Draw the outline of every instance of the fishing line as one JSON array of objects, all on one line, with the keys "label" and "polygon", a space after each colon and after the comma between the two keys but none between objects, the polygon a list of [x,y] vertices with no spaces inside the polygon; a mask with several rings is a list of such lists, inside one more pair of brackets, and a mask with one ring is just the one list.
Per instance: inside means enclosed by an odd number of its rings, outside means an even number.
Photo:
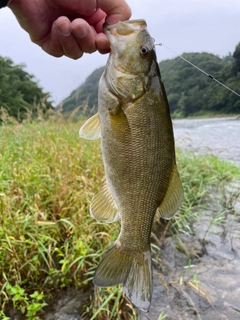
[{"label": "fishing line", "polygon": [[221,82],[211,75],[206,72],[189,61],[182,56],[177,53],[168,47],[163,44],[164,43],[158,43],[160,44],[155,44],[155,46],[163,46],[169,50],[173,53],[177,55],[177,57],[181,58],[183,60],[201,72],[208,77],[216,82],[230,91],[239,97],[240,97],[240,94],[239,94]]}]

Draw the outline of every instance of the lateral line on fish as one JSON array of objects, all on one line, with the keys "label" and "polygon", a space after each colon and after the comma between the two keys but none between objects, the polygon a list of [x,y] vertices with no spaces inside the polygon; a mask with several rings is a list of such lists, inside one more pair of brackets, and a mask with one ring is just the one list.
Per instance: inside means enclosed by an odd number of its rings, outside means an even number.
[{"label": "lateral line on fish", "polygon": [[218,80],[210,74],[209,74],[203,70],[186,59],[182,56],[162,43],[158,43],[160,44],[155,44],[155,46],[163,46],[169,50],[173,53],[177,55],[177,57],[181,58],[183,60],[201,72],[205,75],[230,91],[239,97],[240,97],[240,94],[236,92],[232,89],[227,86]]}]

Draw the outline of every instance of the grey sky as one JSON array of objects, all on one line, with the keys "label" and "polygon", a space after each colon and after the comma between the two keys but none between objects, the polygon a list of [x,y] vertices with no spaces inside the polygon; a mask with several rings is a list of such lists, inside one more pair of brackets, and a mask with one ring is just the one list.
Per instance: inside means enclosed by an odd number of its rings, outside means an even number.
[{"label": "grey sky", "polygon": [[[210,52],[218,55],[222,57],[234,51],[235,47],[240,41],[240,0],[170,0],[166,1],[158,0],[129,0],[128,3],[132,10],[132,18],[135,19],[141,18],[147,21],[149,31],[157,43],[162,42],[168,47],[180,54],[184,52]],[[27,71],[35,76],[44,90],[50,92],[55,102],[57,103],[67,96],[84,81],[87,76],[96,68],[105,65],[108,56],[95,53],[90,55],[86,54],[80,59],[75,61],[65,57],[59,58],[55,58],[50,56],[45,53],[37,46],[30,41],[27,33],[21,29],[11,11],[7,8],[0,10],[0,55],[10,57],[16,63],[25,63],[27,66]],[[157,47],[158,61],[175,57],[175,55],[164,47]]]}]

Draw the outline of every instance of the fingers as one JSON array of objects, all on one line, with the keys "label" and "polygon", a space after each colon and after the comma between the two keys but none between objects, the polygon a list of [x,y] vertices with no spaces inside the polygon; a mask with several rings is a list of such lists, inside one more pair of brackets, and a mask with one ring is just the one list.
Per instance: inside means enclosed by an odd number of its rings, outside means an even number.
[{"label": "fingers", "polygon": [[[82,10],[84,8],[88,8],[86,12],[84,12],[86,15],[85,19],[77,18],[71,22],[67,17],[61,16],[53,23],[51,32],[46,39],[36,42],[41,45],[42,49],[51,55],[56,57],[60,57],[64,55],[73,59],[77,59],[82,57],[83,53],[91,53],[97,50],[102,54],[110,52],[110,45],[107,36],[102,31],[102,26],[105,21],[110,24],[129,19],[131,15],[131,11],[125,0],[111,1],[113,0],[82,0],[79,4],[79,0],[68,0],[72,7],[76,6],[76,11]],[[63,7],[64,0],[58,0],[58,3],[62,2]],[[79,8],[80,5],[83,8]]]},{"label": "fingers", "polygon": [[91,27],[85,20],[78,18],[80,19],[75,19],[71,24],[71,31],[77,42],[82,51],[86,53],[91,53],[95,51],[96,51],[96,47],[95,38],[96,32],[93,27]]},{"label": "fingers", "polygon": [[99,7],[107,14],[107,23],[112,24],[116,23],[119,21],[128,20],[131,16],[131,11],[128,5],[125,0],[80,0],[82,1],[76,0],[52,0],[56,5],[65,8],[69,9],[73,12],[75,12],[84,16],[90,16],[94,14]]},{"label": "fingers", "polygon": [[99,9],[97,9],[97,11],[92,15],[88,17],[85,17],[85,19],[88,23],[89,24],[93,26],[97,33],[103,32],[102,26],[105,21],[105,19],[107,15],[103,10]]},{"label": "fingers", "polygon": [[86,16],[88,16],[93,15],[97,8],[97,1],[95,0],[50,0],[53,2],[58,6],[69,9],[73,12]]},{"label": "fingers", "polygon": [[[72,21],[70,27],[72,35],[76,38],[78,44],[82,51],[86,53],[91,53],[97,50],[102,54],[107,54],[110,50],[110,46],[109,41],[106,35],[102,31],[102,26],[105,21],[107,15],[102,9],[97,9],[94,14],[89,17],[82,19],[78,18]],[[71,56],[68,54],[69,58]]]},{"label": "fingers", "polygon": [[110,0],[97,0],[97,7],[101,8],[102,10],[106,12],[107,16],[106,21],[109,24],[114,24],[120,21],[128,20],[131,16],[131,10],[125,0],[120,0],[116,1]]},{"label": "fingers", "polygon": [[98,33],[100,34],[97,34],[95,39],[96,43],[97,50],[102,54],[104,54],[109,53],[110,49],[110,46],[109,41],[106,35],[102,33]]},{"label": "fingers", "polygon": [[94,26],[95,32],[95,42],[97,50],[102,54],[108,53],[110,50],[110,45],[109,41],[107,37],[103,32],[103,28],[102,27],[105,21],[106,16],[107,16],[105,12],[100,9],[98,9],[91,17],[87,17],[86,20],[90,25]]},{"label": "fingers", "polygon": [[71,34],[70,23],[69,19],[65,17],[60,17],[53,23],[50,35],[48,37],[41,45],[42,49],[51,55],[58,57],[65,55],[73,59],[77,59],[81,57],[83,53],[76,40],[75,37]]},{"label": "fingers", "polygon": [[76,19],[71,23],[68,18],[64,17],[59,17],[54,23],[52,28],[50,37],[44,42],[42,46],[43,50],[52,55],[56,57],[60,57],[64,55],[70,58],[75,59],[82,57],[83,53],[91,53],[97,50],[95,38],[96,32],[85,20],[81,19]]},{"label": "fingers", "polygon": [[[59,41],[61,45],[62,51],[64,55],[70,58],[75,59],[82,57],[83,53],[82,49],[79,45],[77,40],[71,32],[71,23],[68,18],[64,17],[61,17],[56,20],[54,24],[57,31]],[[85,30],[83,30],[84,34]]]},{"label": "fingers", "polygon": [[51,55],[55,57],[60,57],[64,55],[64,54],[61,43],[59,40],[59,35],[57,30],[55,24],[53,24],[51,30],[50,34],[45,38],[41,40],[35,40],[32,36],[31,39],[32,41],[37,44],[46,52]]}]

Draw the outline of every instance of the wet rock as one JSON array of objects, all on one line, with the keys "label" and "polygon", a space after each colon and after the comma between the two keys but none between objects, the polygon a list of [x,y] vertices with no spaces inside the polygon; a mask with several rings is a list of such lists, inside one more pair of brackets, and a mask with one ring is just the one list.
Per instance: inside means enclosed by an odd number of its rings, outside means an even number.
[{"label": "wet rock", "polygon": [[[148,314],[140,313],[140,320],[158,320],[161,312],[165,315],[165,320],[240,320],[240,223],[238,218],[240,213],[239,201],[234,208],[238,208],[234,215],[229,211],[225,216],[223,223],[208,228],[214,213],[210,210],[203,213],[201,218],[194,226],[196,236],[179,235],[178,240],[171,237],[165,238],[161,245],[161,252],[162,268],[155,266],[154,281],[154,287],[151,307]],[[163,276],[168,286],[168,290],[164,289],[165,284],[162,280]],[[216,197],[214,205],[219,207],[219,203],[216,203]]]},{"label": "wet rock", "polygon": [[[89,303],[90,297],[94,294],[92,289],[85,290],[85,291],[74,288],[69,288],[60,290],[59,290],[53,294],[53,298],[48,302],[48,306],[44,308],[44,313],[41,317],[42,320],[87,320],[81,316],[83,313],[85,306]],[[10,305],[7,311],[6,309],[6,315],[12,320],[26,320],[26,316],[23,315],[20,311],[16,310]]]},{"label": "wet rock", "polygon": [[49,308],[48,306],[43,317],[43,320],[80,320],[84,319],[81,316],[84,307],[89,301],[90,297],[92,293],[92,290],[88,290],[84,292],[84,291],[73,288],[69,288],[68,290],[62,290],[58,292],[53,301],[49,303]]},{"label": "wet rock", "polygon": [[20,311],[13,309],[12,305],[8,310],[5,311],[5,314],[12,320],[24,320],[25,318]]},{"label": "wet rock", "polygon": [[185,254],[188,258],[194,258],[194,257],[198,258],[202,256],[203,256],[205,249],[204,244],[199,242],[183,241],[185,242],[181,242],[176,245],[176,249],[177,249],[181,252]]}]

